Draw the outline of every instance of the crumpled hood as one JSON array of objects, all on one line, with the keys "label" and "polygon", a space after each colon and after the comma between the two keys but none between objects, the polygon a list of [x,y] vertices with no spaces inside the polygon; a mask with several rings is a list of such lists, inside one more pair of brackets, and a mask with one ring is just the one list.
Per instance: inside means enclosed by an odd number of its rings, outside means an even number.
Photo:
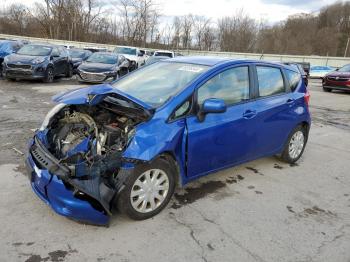
[{"label": "crumpled hood", "polygon": [[350,72],[343,72],[333,71],[335,72],[331,72],[327,74],[327,76],[334,77],[349,78],[350,78]]},{"label": "crumpled hood", "polygon": [[85,104],[94,105],[100,102],[103,98],[109,94],[116,94],[122,99],[128,102],[131,102],[144,109],[147,111],[152,109],[151,106],[136,98],[115,88],[108,84],[103,84],[99,85],[93,85],[89,87],[75,89],[70,91],[58,94],[52,97],[52,100],[57,103],[72,104]]},{"label": "crumpled hood", "polygon": [[108,71],[114,71],[115,69],[115,65],[108,64],[98,63],[85,62],[79,66],[79,69],[84,71],[89,72],[100,73]]},{"label": "crumpled hood", "polygon": [[135,55],[122,54],[125,58],[131,61],[135,61],[135,63],[138,59],[139,58]]},{"label": "crumpled hood", "polygon": [[32,56],[24,55],[12,54],[8,56],[7,57],[8,63],[17,63],[30,64],[36,59],[44,57],[42,56]]}]

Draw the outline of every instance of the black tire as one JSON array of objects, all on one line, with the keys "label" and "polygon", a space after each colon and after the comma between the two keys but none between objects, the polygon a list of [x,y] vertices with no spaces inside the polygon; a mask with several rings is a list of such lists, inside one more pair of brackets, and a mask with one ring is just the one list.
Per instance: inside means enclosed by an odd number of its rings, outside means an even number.
[{"label": "black tire", "polygon": [[69,63],[67,67],[67,71],[65,75],[66,78],[71,78],[73,75],[73,66]]},{"label": "black tire", "polygon": [[[116,200],[117,207],[121,213],[126,214],[130,218],[136,220],[142,220],[150,218],[154,216],[163,210],[166,206],[170,200],[174,192],[175,186],[175,170],[171,164],[163,158],[158,158],[150,163],[144,164],[137,166],[131,176],[129,176],[124,184],[125,186],[118,196]],[[167,194],[164,198],[163,202],[155,209],[146,213],[138,212],[133,206],[131,202],[131,192],[135,182],[141,177],[143,173],[152,169],[159,169],[163,171],[166,175],[168,179],[169,184],[169,188]]]},{"label": "black tire", "polygon": [[[307,128],[301,125],[299,125],[291,132],[285,145],[283,151],[281,155],[281,159],[286,162],[292,164],[299,160],[303,153],[308,139],[308,132]],[[301,132],[303,135],[304,140],[302,149],[299,154],[296,155],[298,156],[293,156],[293,155],[290,151],[290,145],[294,135],[299,132]]]},{"label": "black tire", "polygon": [[49,66],[46,70],[44,79],[42,80],[46,83],[52,83],[54,79],[54,71],[53,67]]},{"label": "black tire", "polygon": [[324,87],[323,86],[323,91],[326,92],[331,92],[332,90],[332,89]]},{"label": "black tire", "polygon": [[16,81],[16,79],[14,78],[10,78],[6,77],[6,80],[12,82]]}]

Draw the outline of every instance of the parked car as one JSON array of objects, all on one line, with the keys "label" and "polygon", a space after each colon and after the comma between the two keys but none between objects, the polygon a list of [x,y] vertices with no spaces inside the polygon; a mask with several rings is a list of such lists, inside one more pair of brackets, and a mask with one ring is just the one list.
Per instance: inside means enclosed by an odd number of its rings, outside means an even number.
[{"label": "parked car", "polygon": [[349,64],[342,67],[341,68],[329,73],[324,77],[322,82],[323,90],[326,92],[330,92],[333,90],[350,91],[350,64]]},{"label": "parked car", "polygon": [[117,46],[114,50],[113,52],[119,54],[123,55],[124,57],[130,61],[130,71],[132,71],[140,67],[145,64],[146,58],[144,54],[146,54],[138,48],[125,46]]},{"label": "parked car", "polygon": [[83,61],[85,61],[91,56],[92,52],[88,50],[80,49],[69,49],[68,51],[72,61],[73,67],[73,74],[76,74],[77,72],[77,67],[81,65]]},{"label": "parked car", "polygon": [[2,65],[5,57],[11,54],[15,53],[24,45],[21,41],[9,40],[0,40],[0,76],[2,76],[3,69]]},{"label": "parked car", "polygon": [[154,52],[153,56],[167,56],[169,58],[174,58],[175,56],[175,52],[171,51],[163,50],[158,50]]},{"label": "parked car", "polygon": [[108,81],[112,81],[117,79],[121,76],[125,75],[128,71],[129,65],[128,59],[127,61],[124,56],[112,53],[106,52],[97,52],[92,54],[89,58],[78,67],[77,72],[80,82],[96,83],[100,83]]},{"label": "parked car", "polygon": [[145,52],[146,56],[150,57],[153,56],[154,52],[155,51],[146,50]]},{"label": "parked car", "polygon": [[182,185],[205,175],[258,158],[279,154],[285,162],[294,163],[301,157],[308,139],[310,120],[308,105],[309,95],[298,71],[280,64],[247,60],[231,60],[227,58],[191,57],[182,57],[159,62],[145,67],[112,83],[80,89],[57,95],[53,99],[57,104],[46,116],[40,128],[29,142],[27,162],[31,184],[35,193],[59,214],[82,221],[102,225],[107,224],[114,206],[133,219],[147,219],[159,213],[168,203],[174,191],[175,184]]},{"label": "parked car", "polygon": [[76,47],[73,45],[65,44],[67,45],[63,45],[66,49],[71,50],[69,49],[73,49]]},{"label": "parked car", "polygon": [[292,67],[298,71],[299,71],[301,75],[306,86],[308,86],[308,79],[309,75],[305,72],[303,68],[299,63],[289,62],[285,62],[282,64],[288,65]]},{"label": "parked car", "polygon": [[8,80],[23,79],[41,79],[45,82],[52,82],[55,77],[62,76],[71,77],[73,72],[72,62],[66,49],[63,47],[47,44],[28,44],[19,49],[17,53],[5,57],[3,65],[4,67],[4,75]]},{"label": "parked car", "polygon": [[149,57],[146,61],[146,65],[149,65],[163,60],[168,59],[170,58],[167,56],[151,56],[153,57]]},{"label": "parked car", "polygon": [[310,71],[310,78],[322,78],[329,73],[334,71],[336,69],[328,66],[311,66]]},{"label": "parked car", "polygon": [[82,49],[87,50],[93,52],[91,53],[100,52],[108,52],[108,49],[107,48],[97,47],[93,47],[89,46],[91,47],[85,47]]}]

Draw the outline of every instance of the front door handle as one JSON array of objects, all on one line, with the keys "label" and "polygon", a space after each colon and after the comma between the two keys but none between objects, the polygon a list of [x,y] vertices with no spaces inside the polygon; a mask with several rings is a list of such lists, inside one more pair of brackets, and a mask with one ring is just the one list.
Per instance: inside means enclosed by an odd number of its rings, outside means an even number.
[{"label": "front door handle", "polygon": [[257,114],[255,110],[246,110],[243,114],[243,118],[248,119],[250,119],[256,116],[256,114]]},{"label": "front door handle", "polygon": [[287,104],[293,104],[295,100],[295,99],[290,98],[287,100]]}]

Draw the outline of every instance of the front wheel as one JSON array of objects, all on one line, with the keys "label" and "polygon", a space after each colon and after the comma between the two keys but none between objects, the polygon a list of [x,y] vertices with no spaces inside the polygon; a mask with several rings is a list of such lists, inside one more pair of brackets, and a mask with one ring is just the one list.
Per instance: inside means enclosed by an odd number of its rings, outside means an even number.
[{"label": "front wheel", "polygon": [[170,200],[173,194],[175,186],[174,171],[166,160],[159,158],[150,163],[138,166],[133,173],[127,180],[125,184],[125,187],[117,198],[117,203],[118,209],[129,217],[136,220],[141,220],[150,218],[154,216],[164,209]]},{"label": "front wheel", "polygon": [[306,128],[302,126],[297,126],[292,132],[289,137],[282,154],[281,156],[282,160],[283,160],[288,163],[295,163],[301,156],[302,155],[306,145],[307,139],[307,135]]},{"label": "front wheel", "polygon": [[46,71],[45,76],[43,80],[46,83],[52,83],[54,79],[54,71],[52,67],[48,67]]}]

